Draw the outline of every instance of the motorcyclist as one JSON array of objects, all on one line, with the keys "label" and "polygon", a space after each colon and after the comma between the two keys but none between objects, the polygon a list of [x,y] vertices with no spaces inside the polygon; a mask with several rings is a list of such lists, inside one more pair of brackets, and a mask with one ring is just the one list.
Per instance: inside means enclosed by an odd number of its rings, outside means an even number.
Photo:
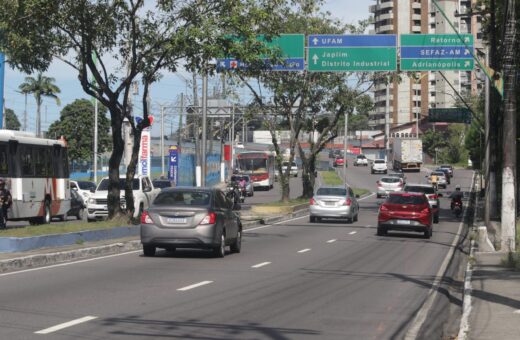
[{"label": "motorcyclist", "polygon": [[11,194],[9,190],[5,188],[5,181],[2,179],[0,179],[0,229],[4,229],[6,228],[7,216],[7,212],[12,203],[12,198]]},{"label": "motorcyclist", "polygon": [[435,173],[432,173],[430,177],[431,184],[434,186],[435,190],[437,190],[438,186],[437,187],[438,177]]},{"label": "motorcyclist", "polygon": [[459,185],[457,185],[454,192],[450,195],[451,201],[451,210],[453,210],[456,203],[459,203],[461,207],[462,205],[462,199],[464,195],[463,194]]}]

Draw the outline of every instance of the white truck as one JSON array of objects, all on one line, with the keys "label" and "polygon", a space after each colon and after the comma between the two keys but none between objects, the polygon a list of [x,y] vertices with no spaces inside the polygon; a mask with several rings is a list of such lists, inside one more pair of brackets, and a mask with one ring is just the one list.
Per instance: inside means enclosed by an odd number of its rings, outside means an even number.
[{"label": "white truck", "polygon": [[422,140],[417,138],[395,138],[393,141],[393,169],[396,171],[420,171],[423,160],[422,156],[423,156]]},{"label": "white truck", "polygon": [[[152,182],[148,176],[136,175],[133,180],[134,212],[133,218],[138,218],[141,212],[145,209],[149,207],[161,189],[154,187]],[[105,219],[108,217],[108,208],[107,201],[109,179],[106,177],[102,179],[94,193],[89,197],[87,204],[87,220],[90,221]],[[125,209],[125,187],[126,177],[121,176],[119,180],[121,206]]]}]

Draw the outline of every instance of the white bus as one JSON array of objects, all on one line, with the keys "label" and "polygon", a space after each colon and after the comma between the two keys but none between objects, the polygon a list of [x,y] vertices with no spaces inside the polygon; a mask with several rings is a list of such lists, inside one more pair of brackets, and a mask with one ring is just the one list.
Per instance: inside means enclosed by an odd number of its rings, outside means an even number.
[{"label": "white bus", "polygon": [[34,134],[25,132],[6,130],[0,130],[0,177],[5,180],[7,189],[11,192],[13,203],[8,212],[8,220],[28,220],[31,224],[50,223],[53,217],[65,218],[70,206],[70,191],[67,149],[65,141],[37,138]]}]

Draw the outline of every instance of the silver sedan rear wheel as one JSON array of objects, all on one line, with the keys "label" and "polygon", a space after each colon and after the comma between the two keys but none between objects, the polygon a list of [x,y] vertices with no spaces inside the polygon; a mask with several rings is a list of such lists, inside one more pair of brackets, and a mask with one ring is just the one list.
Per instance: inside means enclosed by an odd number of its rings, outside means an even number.
[{"label": "silver sedan rear wheel", "polygon": [[214,248],[214,254],[216,257],[223,258],[225,255],[225,236],[223,232],[220,237],[220,244]]}]

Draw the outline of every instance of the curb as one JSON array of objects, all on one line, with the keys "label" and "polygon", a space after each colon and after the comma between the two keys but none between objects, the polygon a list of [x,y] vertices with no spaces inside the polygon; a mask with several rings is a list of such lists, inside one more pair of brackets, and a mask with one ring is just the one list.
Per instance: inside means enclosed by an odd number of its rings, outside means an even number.
[{"label": "curb", "polygon": [[[141,250],[142,248],[140,239],[129,241],[94,247],[44,254],[31,255],[0,261],[0,273],[17,270],[40,267],[78,260],[128,252]],[[266,225],[270,225],[294,218],[304,216],[308,213],[308,209],[303,209],[290,214],[270,217],[257,221],[250,221],[241,223],[244,231],[259,226]]]}]

